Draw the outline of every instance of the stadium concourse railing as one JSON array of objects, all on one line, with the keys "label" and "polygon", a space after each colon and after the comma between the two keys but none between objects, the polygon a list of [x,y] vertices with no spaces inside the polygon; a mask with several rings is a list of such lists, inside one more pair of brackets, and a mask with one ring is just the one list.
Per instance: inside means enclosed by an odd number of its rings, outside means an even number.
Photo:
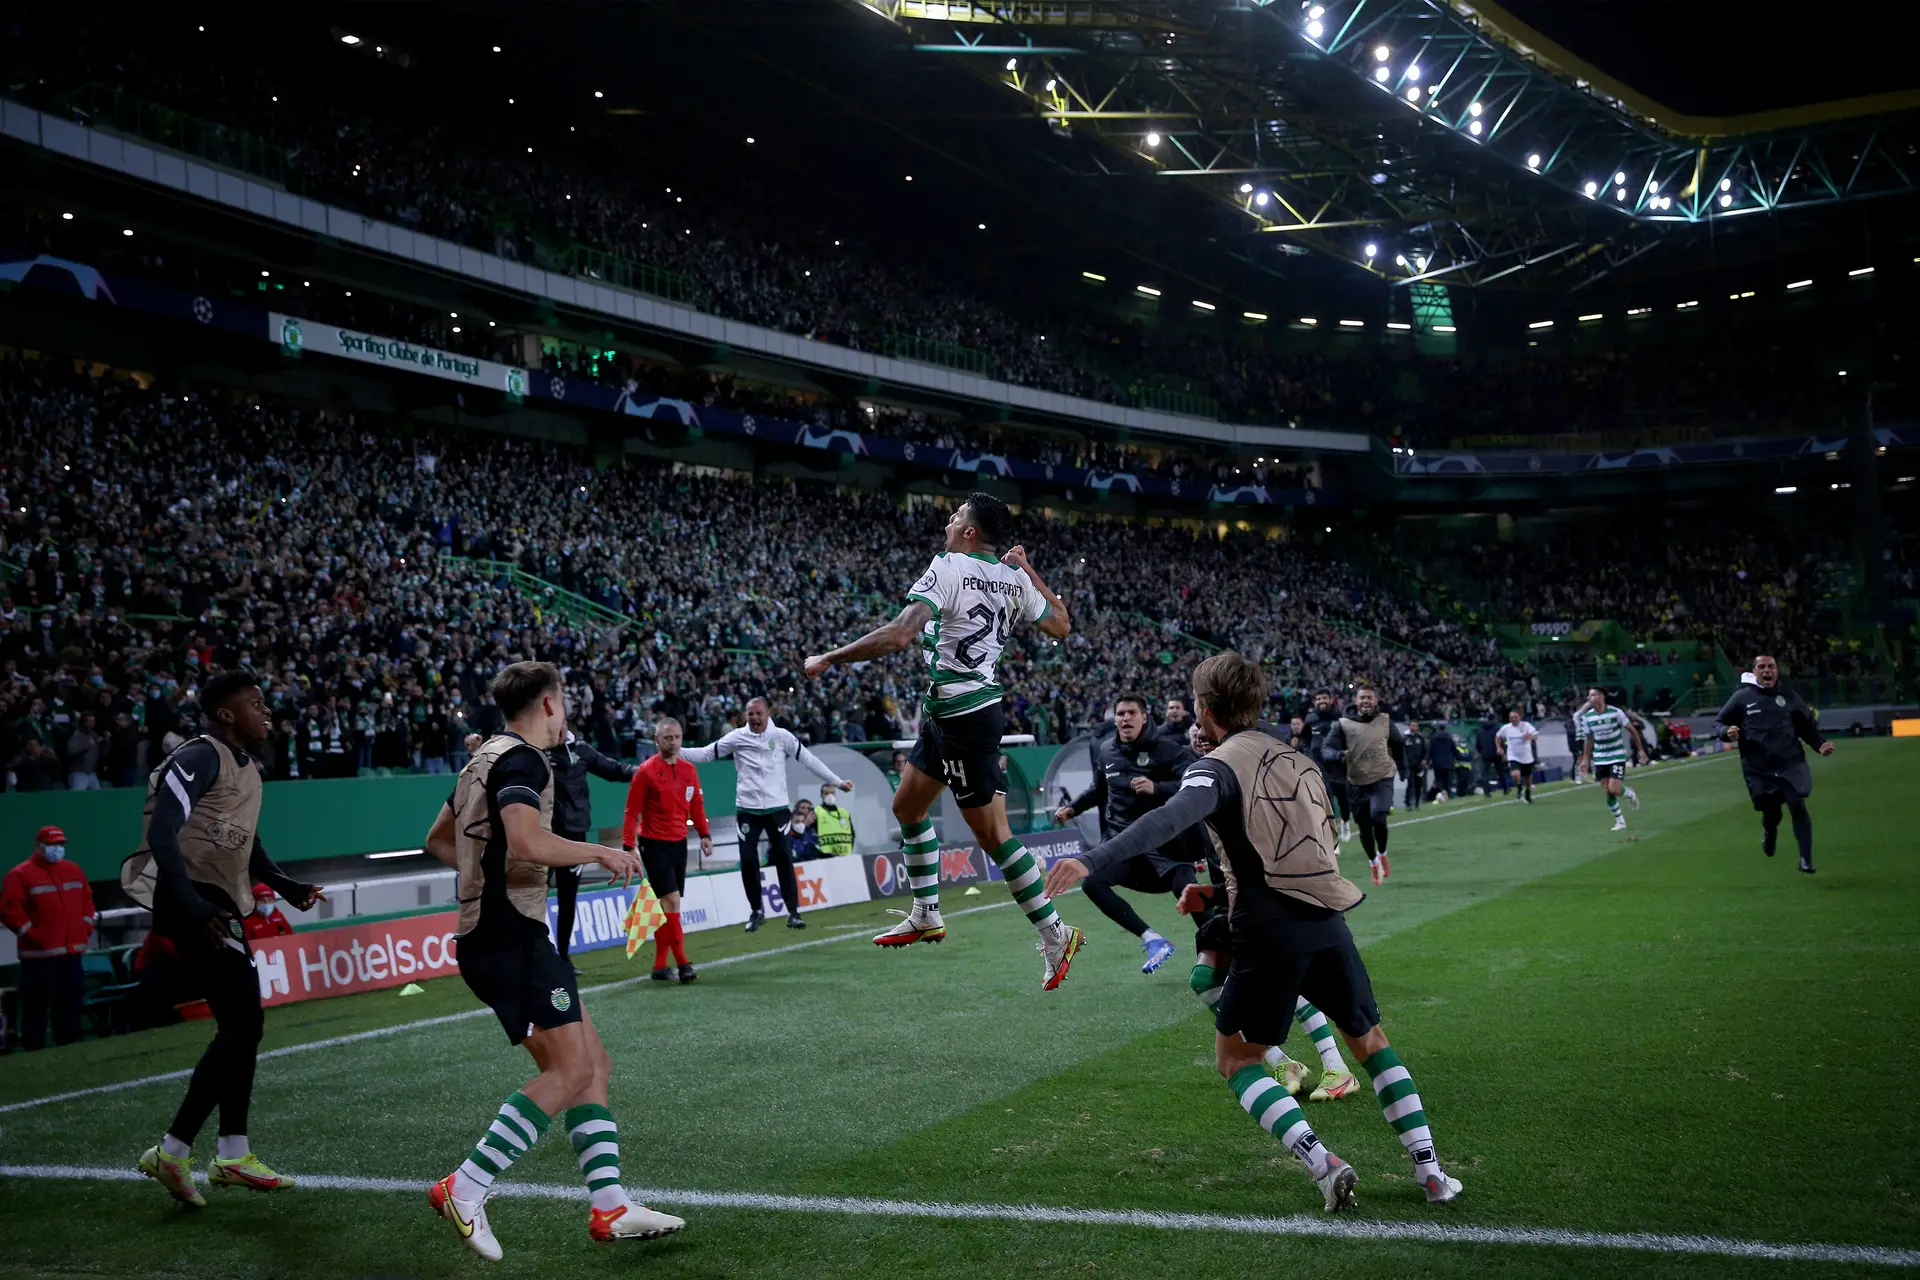
[{"label": "stadium concourse railing", "polygon": [[527,571],[514,562],[464,557],[443,552],[442,563],[470,568],[492,578],[502,579],[552,612],[579,626],[591,629],[620,629],[632,624],[634,619]]},{"label": "stadium concourse railing", "polygon": [[96,128],[137,137],[270,182],[296,194],[304,194],[304,182],[284,150],[243,129],[208,121],[106,84],[91,81],[62,96],[61,103],[70,115]]},{"label": "stadium concourse railing", "polygon": [[576,242],[563,255],[566,271],[575,275],[706,311],[712,311],[711,298],[705,288],[693,277],[649,264],[623,258]]}]

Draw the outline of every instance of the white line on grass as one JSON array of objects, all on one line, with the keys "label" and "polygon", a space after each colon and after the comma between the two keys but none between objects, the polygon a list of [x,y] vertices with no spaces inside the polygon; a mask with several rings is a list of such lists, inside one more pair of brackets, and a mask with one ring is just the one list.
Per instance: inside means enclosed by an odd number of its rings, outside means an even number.
[{"label": "white line on grass", "polygon": [[[1445,812],[1414,818],[1404,818],[1388,825],[1396,827],[1449,818],[1466,814],[1485,812],[1495,808],[1524,803],[1517,799],[1504,799],[1489,803],[1473,804],[1462,802],[1459,807]],[[1731,751],[1675,764],[1645,766],[1650,772],[1639,773],[1633,776],[1641,781],[1651,777],[1663,776],[1734,756]],[[1569,781],[1543,785],[1543,799],[1576,793],[1576,789]],[[1548,785],[1554,789],[1544,790]]]},{"label": "white line on grass", "polygon": [[[490,1007],[480,1006],[472,1009],[278,1048],[258,1053],[259,1062],[494,1015]],[[190,1078],[193,1067],[64,1092],[0,1105],[0,1114],[28,1110],[55,1103],[127,1090],[147,1085]],[[834,933],[778,947],[703,961],[701,969],[711,969],[785,954],[850,939],[866,930]],[[581,988],[581,994],[595,994],[648,981],[648,976],[644,974]],[[1014,905],[1010,899],[945,913],[954,918]]]},{"label": "white line on grass", "polygon": [[[1036,1205],[907,1201],[843,1197],[805,1197],[759,1193],[633,1188],[634,1198],[650,1204],[849,1216],[1119,1227],[1277,1236],[1329,1238],[1360,1242],[1399,1241],[1446,1245],[1505,1245],[1614,1250],[1677,1255],[1703,1255],[1836,1264],[1845,1263],[1920,1268],[1920,1251],[1882,1246],[1771,1242],[1692,1234],[1590,1232],[1563,1228],[1489,1227],[1295,1215],[1280,1218],[1145,1210],[1109,1210]],[[0,1177],[46,1180],[140,1181],[145,1176],[131,1168],[48,1165],[0,1165]],[[297,1174],[297,1190],[419,1193],[426,1184],[418,1180],[303,1174]],[[494,1190],[503,1197],[579,1202],[587,1198],[583,1188],[565,1184],[532,1184],[501,1181]]]}]

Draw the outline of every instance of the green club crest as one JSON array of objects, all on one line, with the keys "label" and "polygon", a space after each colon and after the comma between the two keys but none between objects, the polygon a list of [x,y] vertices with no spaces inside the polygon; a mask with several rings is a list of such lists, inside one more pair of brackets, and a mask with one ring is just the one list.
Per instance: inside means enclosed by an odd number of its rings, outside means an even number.
[{"label": "green club crest", "polygon": [[558,987],[553,989],[550,995],[550,1001],[555,1011],[566,1012],[570,1007],[572,1002],[570,994],[566,988]]}]

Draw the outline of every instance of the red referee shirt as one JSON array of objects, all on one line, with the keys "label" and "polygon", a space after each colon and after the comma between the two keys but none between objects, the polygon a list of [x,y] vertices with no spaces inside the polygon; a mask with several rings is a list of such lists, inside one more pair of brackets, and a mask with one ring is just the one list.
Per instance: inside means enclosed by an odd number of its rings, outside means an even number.
[{"label": "red referee shirt", "polygon": [[641,836],[650,839],[684,842],[689,815],[700,836],[710,836],[702,792],[694,765],[678,756],[670,765],[662,755],[656,754],[643,763],[630,781],[622,832],[622,845],[633,846],[637,819]]}]

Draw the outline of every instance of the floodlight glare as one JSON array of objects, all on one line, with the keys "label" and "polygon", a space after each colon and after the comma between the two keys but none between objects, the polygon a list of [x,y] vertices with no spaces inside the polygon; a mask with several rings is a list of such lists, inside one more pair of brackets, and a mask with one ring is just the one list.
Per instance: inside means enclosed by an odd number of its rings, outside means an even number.
[{"label": "floodlight glare", "polygon": [[1407,266],[1408,261],[1405,255],[1397,255],[1395,260],[1397,265],[1403,267]]},{"label": "floodlight glare", "polygon": [[1657,181],[1650,180],[1647,187],[1648,194],[1657,194],[1659,191],[1659,185]]},{"label": "floodlight glare", "polygon": [[1542,157],[1537,153],[1533,153],[1528,156],[1527,161],[1528,167],[1532,169],[1538,169],[1542,162]]},{"label": "floodlight glare", "polygon": [[1390,77],[1390,70],[1386,66],[1382,65],[1376,67],[1374,75],[1377,81],[1384,83]]},{"label": "floodlight glare", "polygon": [[1366,257],[1371,258],[1375,257],[1378,252],[1378,246],[1373,243],[1368,243],[1363,250]]},{"label": "floodlight glare", "polygon": [[1417,63],[1408,66],[1405,77],[1410,83],[1418,83],[1421,78],[1421,69]]},{"label": "floodlight glare", "polygon": [[1416,103],[1420,100],[1421,90],[1419,86],[1415,85],[1409,87],[1406,92],[1407,101]]},{"label": "floodlight glare", "polygon": [[1618,171],[1614,176],[1614,183],[1621,186],[1626,180],[1626,174],[1622,171]]},{"label": "floodlight glare", "polygon": [[1378,45],[1373,50],[1374,56],[1378,62],[1384,62],[1388,60],[1390,56],[1390,51],[1388,47],[1384,45]]},{"label": "floodlight glare", "polygon": [[1010,57],[1007,61],[1005,69],[1010,72],[1017,69],[1017,59]]},{"label": "floodlight glare", "polygon": [[1476,100],[1470,103],[1468,109],[1470,116],[1477,118],[1483,113],[1483,104]]},{"label": "floodlight glare", "polygon": [[1722,192],[1730,191],[1731,187],[1731,180],[1727,178],[1723,178],[1719,185]]},{"label": "floodlight glare", "polygon": [[1319,19],[1324,16],[1325,10],[1323,6],[1315,4],[1311,7],[1308,15],[1310,19]]},{"label": "floodlight glare", "polygon": [[1624,187],[1618,187],[1616,190],[1616,201],[1624,201],[1626,194]]},{"label": "floodlight glare", "polygon": [[1306,31],[1310,38],[1318,40],[1322,35],[1324,30],[1323,25],[1320,21],[1314,20],[1307,24]]},{"label": "floodlight glare", "polygon": [[1723,194],[1719,198],[1719,203],[1722,208],[1730,207],[1733,202],[1731,195]]},{"label": "floodlight glare", "polygon": [[1262,191],[1255,196],[1255,204],[1261,207],[1266,206],[1270,199],[1269,193]]},{"label": "floodlight glare", "polygon": [[1045,87],[1047,92],[1051,93],[1055,91],[1057,83],[1056,79],[1050,78],[1047,82]]},{"label": "floodlight glare", "polygon": [[1598,184],[1590,180],[1584,186],[1584,193],[1590,198],[1595,196],[1598,188]]},{"label": "floodlight glare", "polygon": [[1243,183],[1240,188],[1240,192],[1243,194],[1250,194],[1253,190],[1252,184],[1248,183]]},{"label": "floodlight glare", "polygon": [[345,34],[340,37],[341,42],[350,46],[358,45],[361,41],[360,37],[350,34]]},{"label": "floodlight glare", "polygon": [[1472,120],[1469,125],[1469,131],[1471,135],[1477,137],[1481,134],[1483,126],[1481,121],[1477,120]]},{"label": "floodlight glare", "polygon": [[1149,132],[1146,136],[1145,140],[1148,147],[1156,147],[1160,144],[1161,136],[1158,132]]}]

